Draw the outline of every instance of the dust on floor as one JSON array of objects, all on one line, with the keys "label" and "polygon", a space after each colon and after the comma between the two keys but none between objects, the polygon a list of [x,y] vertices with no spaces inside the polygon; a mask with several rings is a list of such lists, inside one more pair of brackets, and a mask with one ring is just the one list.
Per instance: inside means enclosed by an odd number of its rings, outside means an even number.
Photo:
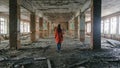
[{"label": "dust on floor", "polygon": [[[1,49],[0,52],[0,68],[9,68],[18,62],[19,65],[20,63],[24,63],[23,66],[17,68],[48,68],[47,65],[46,61],[37,61],[27,60],[27,62],[25,61],[23,61],[20,60],[26,59],[30,59],[29,58],[33,59],[43,57],[45,57],[50,60],[52,67],[53,68],[119,68],[120,66],[120,48],[107,49],[95,50],[90,50],[89,48],[89,44],[83,43],[85,44],[81,43],[80,42],[78,39],[71,39],[67,37],[65,39],[64,37],[64,42],[62,44],[62,48],[61,53],[58,53],[56,50],[56,44],[54,40],[54,38],[42,39],[41,39],[38,41],[33,43],[23,44],[22,43],[22,48],[18,50]],[[21,62],[19,63],[19,61],[22,61]]]}]

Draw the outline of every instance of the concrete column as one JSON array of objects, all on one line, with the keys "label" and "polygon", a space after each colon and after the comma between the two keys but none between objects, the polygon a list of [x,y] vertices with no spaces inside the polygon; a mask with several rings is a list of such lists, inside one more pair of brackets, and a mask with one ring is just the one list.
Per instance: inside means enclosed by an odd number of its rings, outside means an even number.
[{"label": "concrete column", "polygon": [[52,31],[52,26],[50,21],[49,24],[49,30],[48,28],[49,32],[49,36],[50,36]]},{"label": "concrete column", "polygon": [[81,13],[80,18],[80,41],[83,42],[85,41],[85,13]]},{"label": "concrete column", "polygon": [[9,19],[7,17],[7,34],[9,34]]},{"label": "concrete column", "polygon": [[67,24],[67,28],[65,32],[66,36],[70,33],[68,33],[69,29],[69,22],[65,23]]},{"label": "concrete column", "polygon": [[92,23],[91,30],[92,28],[91,32],[92,30],[91,35],[91,44],[93,49],[98,50],[96,49],[101,49],[101,0],[91,0],[92,2],[91,15],[91,21]]},{"label": "concrete column", "polygon": [[52,21],[51,23],[51,35],[55,36],[54,35],[54,25]]},{"label": "concrete column", "polygon": [[68,34],[70,37],[70,22],[68,22]]},{"label": "concrete column", "polygon": [[12,49],[16,49],[20,48],[20,5],[18,4],[19,2],[18,1],[20,0],[9,0],[9,35],[10,39],[9,40],[11,50]]},{"label": "concrete column", "polygon": [[87,22],[85,22],[85,36],[87,32]]},{"label": "concrete column", "polygon": [[108,18],[109,22],[109,31],[108,34],[110,35],[111,28],[110,27],[111,26],[110,22],[111,22],[110,18]]},{"label": "concrete column", "polygon": [[[36,25],[36,40],[39,40],[39,33],[40,35],[39,26],[39,22],[37,21],[35,25]],[[37,20],[38,20],[38,19],[37,18]]]},{"label": "concrete column", "polygon": [[39,38],[43,38],[43,32],[42,34],[43,30],[43,18],[41,16],[39,19],[39,23],[40,31]]},{"label": "concrete column", "polygon": [[103,37],[105,37],[104,28],[105,27],[104,18],[103,20]]},{"label": "concrete column", "polygon": [[30,17],[31,22],[30,20],[30,25],[31,37],[31,42],[35,42],[36,40],[36,21],[35,12],[31,12]]},{"label": "concrete column", "polygon": [[74,24],[75,28],[75,35],[74,33],[75,36],[73,37],[78,38],[78,18],[77,16],[74,20],[75,22],[74,21],[75,26]]},{"label": "concrete column", "polygon": [[52,25],[52,21],[50,24],[50,35],[52,35],[52,30],[53,26]]},{"label": "concrete column", "polygon": [[47,26],[48,36],[49,38],[50,32],[50,26],[49,28],[50,23],[48,21]]}]

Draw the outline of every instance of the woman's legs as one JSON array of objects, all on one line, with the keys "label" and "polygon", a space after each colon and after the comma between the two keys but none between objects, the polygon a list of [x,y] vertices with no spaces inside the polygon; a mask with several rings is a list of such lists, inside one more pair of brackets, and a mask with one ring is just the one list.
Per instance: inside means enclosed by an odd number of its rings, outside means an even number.
[{"label": "woman's legs", "polygon": [[60,51],[61,49],[61,43],[58,43],[57,46],[57,50]]}]

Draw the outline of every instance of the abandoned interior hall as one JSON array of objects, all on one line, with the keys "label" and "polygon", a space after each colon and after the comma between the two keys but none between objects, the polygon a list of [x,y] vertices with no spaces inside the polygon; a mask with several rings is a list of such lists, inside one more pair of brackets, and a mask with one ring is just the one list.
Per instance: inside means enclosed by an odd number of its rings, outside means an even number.
[{"label": "abandoned interior hall", "polygon": [[[120,68],[120,0],[0,0],[0,68]],[[55,33],[56,29],[58,26],[59,23],[61,26],[63,37],[63,41],[61,44],[61,49],[59,52],[57,49],[57,45],[55,37]]]}]

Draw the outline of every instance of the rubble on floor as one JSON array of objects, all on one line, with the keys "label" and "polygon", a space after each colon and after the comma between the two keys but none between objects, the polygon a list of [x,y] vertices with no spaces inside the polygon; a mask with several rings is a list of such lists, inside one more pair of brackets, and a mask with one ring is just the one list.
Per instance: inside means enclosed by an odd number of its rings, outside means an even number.
[{"label": "rubble on floor", "polygon": [[[109,47],[103,46],[107,48],[105,49],[106,48],[99,50],[90,50],[89,47],[88,38],[85,43],[80,43],[78,39],[73,39],[67,38],[69,37],[64,38],[64,42],[62,44],[62,48],[61,53],[58,53],[56,50],[56,44],[53,37],[51,38],[37,40],[39,41],[32,43],[26,43],[22,44],[22,48],[18,50],[2,49],[0,51],[0,68],[8,68],[12,66],[15,66],[19,68],[48,68],[48,65],[51,68],[102,68],[119,68],[120,66],[120,51],[119,46],[117,49],[116,46],[113,48],[112,45],[105,41],[107,40],[105,38],[101,43],[104,45],[109,45],[107,46]],[[35,61],[35,57],[37,60],[41,57],[45,57],[50,60],[48,61],[49,60],[42,61]],[[17,65],[14,64],[18,63],[17,64]],[[9,64],[8,62],[9,60]]]}]

